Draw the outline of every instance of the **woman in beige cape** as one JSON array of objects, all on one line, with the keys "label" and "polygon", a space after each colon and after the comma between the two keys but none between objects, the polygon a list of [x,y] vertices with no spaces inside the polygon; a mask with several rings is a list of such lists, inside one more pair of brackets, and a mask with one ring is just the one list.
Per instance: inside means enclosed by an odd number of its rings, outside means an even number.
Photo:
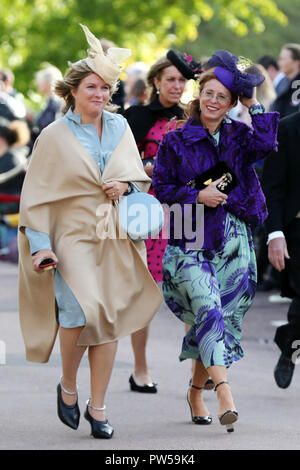
[{"label": "woman in beige cape", "polygon": [[[74,429],[78,428],[80,416],[76,386],[76,377],[81,359],[87,347],[90,365],[91,393],[84,416],[90,422],[92,435],[97,438],[111,438],[114,430],[106,419],[104,400],[116,353],[118,339],[144,327],[150,322],[161,301],[161,295],[146,266],[144,242],[133,242],[116,226],[117,199],[133,190],[147,191],[150,181],[145,173],[131,132],[125,119],[108,111],[111,107],[108,102],[115,89],[120,72],[120,64],[128,55],[128,49],[111,48],[104,56],[100,41],[83,26],[90,48],[88,57],[71,65],[63,80],[57,83],[55,92],[67,102],[63,118],[54,122],[43,131],[36,142],[24,183],[21,198],[19,233],[19,302],[21,327],[26,347],[26,356],[29,361],[48,362],[59,329],[62,364],[62,377],[57,389],[58,416],[64,424]],[[49,258],[55,262],[57,270],[44,270],[39,263]]]}]

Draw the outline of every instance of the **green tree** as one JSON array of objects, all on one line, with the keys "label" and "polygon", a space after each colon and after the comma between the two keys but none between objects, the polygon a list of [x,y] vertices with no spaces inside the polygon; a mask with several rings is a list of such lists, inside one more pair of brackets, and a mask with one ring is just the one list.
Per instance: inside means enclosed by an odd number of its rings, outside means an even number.
[{"label": "green tree", "polygon": [[143,60],[150,63],[171,46],[178,47],[186,40],[193,41],[197,38],[199,25],[202,21],[209,22],[216,18],[237,36],[246,36],[249,30],[258,33],[263,32],[265,27],[264,19],[269,18],[282,25],[287,25],[287,18],[278,8],[274,0],[205,0],[148,0],[144,2],[137,0],[0,0],[1,21],[0,26],[0,65],[12,67],[16,76],[16,86],[25,94],[32,87],[34,74],[43,62],[49,62],[65,71],[68,60],[74,61],[85,56],[87,47],[84,36],[78,23],[86,24],[96,36],[108,38],[120,46],[131,48],[133,52],[132,61]]},{"label": "green tree", "polygon": [[216,50],[222,48],[229,50],[234,53],[239,55],[243,55],[255,61],[264,54],[272,55],[277,59],[281,49],[284,44],[289,43],[299,42],[299,31],[300,17],[299,0],[277,0],[278,7],[283,11],[289,20],[288,28],[281,24],[277,24],[269,18],[265,18],[265,31],[261,34],[257,34],[251,29],[246,36],[238,37],[225,27],[224,23],[216,16],[209,21],[202,21],[198,28],[198,38],[194,41],[185,41],[179,48],[187,53],[199,58],[208,56]]}]

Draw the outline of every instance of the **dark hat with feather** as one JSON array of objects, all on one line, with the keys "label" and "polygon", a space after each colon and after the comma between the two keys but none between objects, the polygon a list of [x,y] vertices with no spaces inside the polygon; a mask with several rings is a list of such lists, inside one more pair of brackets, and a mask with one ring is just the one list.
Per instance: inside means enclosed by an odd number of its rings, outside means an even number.
[{"label": "dark hat with feather", "polygon": [[202,71],[200,62],[196,62],[192,57],[184,53],[184,54],[179,53],[176,49],[170,49],[167,53],[167,57],[170,61],[182,74],[186,79],[196,79]]}]

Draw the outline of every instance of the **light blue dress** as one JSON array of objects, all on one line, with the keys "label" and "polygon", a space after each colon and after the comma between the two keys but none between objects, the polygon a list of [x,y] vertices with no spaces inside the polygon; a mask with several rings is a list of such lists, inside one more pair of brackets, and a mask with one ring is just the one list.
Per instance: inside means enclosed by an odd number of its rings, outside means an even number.
[{"label": "light blue dress", "polygon": [[[122,137],[128,124],[125,118],[118,114],[113,114],[104,110],[102,114],[102,136],[100,140],[95,128],[93,124],[81,124],[81,114],[74,114],[70,108],[66,114],[61,119],[65,122],[76,137],[91,155],[102,173],[112,154]],[[56,268],[54,280],[54,288],[58,309],[58,320],[61,327],[68,328],[73,328],[85,325],[85,315],[77,300],[69,287]],[[29,241],[31,254],[43,249],[52,249],[50,240],[48,234],[36,231],[27,227],[25,233]],[[131,189],[136,192],[140,190],[133,182],[130,182]]]}]

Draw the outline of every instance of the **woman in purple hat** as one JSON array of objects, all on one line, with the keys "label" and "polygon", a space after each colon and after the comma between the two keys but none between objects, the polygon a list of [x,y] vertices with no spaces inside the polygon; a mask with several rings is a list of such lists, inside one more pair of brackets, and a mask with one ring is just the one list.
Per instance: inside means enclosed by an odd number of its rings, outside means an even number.
[{"label": "woman in purple hat", "polygon": [[[210,425],[212,418],[202,398],[203,387],[209,376],[214,382],[219,404],[218,416],[221,424],[226,426],[228,432],[233,431],[233,423],[239,418],[227,379],[227,368],[244,355],[240,344],[242,320],[244,315],[251,305],[256,290],[256,261],[251,232],[252,227],[261,224],[267,216],[266,202],[252,164],[268,155],[275,148],[279,115],[275,113],[265,113],[263,106],[256,101],[254,88],[262,82],[264,77],[243,72],[241,68],[249,66],[244,61],[226,51],[221,50],[216,52],[208,62],[206,70],[199,78],[200,91],[198,98],[191,102],[189,108],[189,118],[182,128],[168,133],[164,138],[159,149],[153,174],[153,186],[159,200],[171,206],[175,203],[180,204],[183,224],[188,220],[187,213],[192,208],[192,224],[196,226],[196,210],[199,204],[204,205],[204,234],[201,243],[191,250],[190,245],[194,240],[186,235],[186,231],[179,237],[174,218],[170,218],[169,238],[163,261],[163,290],[166,303],[178,318],[191,326],[183,341],[180,361],[189,358],[195,359],[195,366],[187,397],[193,423]],[[253,130],[243,123],[229,119],[228,114],[239,98],[248,109],[251,116]]]}]

